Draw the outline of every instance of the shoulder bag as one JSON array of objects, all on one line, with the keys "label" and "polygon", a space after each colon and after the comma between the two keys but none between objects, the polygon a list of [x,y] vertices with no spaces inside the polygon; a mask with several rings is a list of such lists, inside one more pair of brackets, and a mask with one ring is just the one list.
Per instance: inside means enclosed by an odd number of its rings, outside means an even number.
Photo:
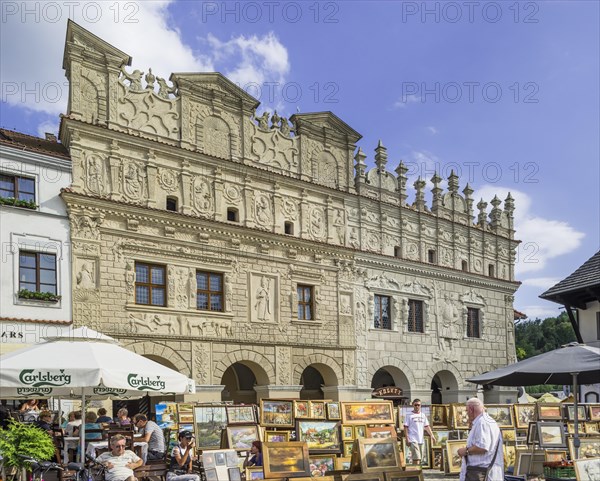
[{"label": "shoulder bag", "polygon": [[466,471],[465,481],[486,481],[489,471],[494,464],[496,457],[498,453],[498,449],[500,444],[500,437],[498,440],[493,458],[489,466],[485,467],[481,466],[472,466],[468,465],[468,459],[466,459],[467,464]]}]

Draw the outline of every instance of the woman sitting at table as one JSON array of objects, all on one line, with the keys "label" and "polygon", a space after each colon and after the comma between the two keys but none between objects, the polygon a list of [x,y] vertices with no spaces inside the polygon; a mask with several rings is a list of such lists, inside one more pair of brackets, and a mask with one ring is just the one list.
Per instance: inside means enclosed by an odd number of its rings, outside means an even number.
[{"label": "woman sitting at table", "polygon": [[40,414],[39,419],[35,423],[36,426],[45,431],[52,436],[53,432],[52,424],[53,414],[50,410],[43,410]]},{"label": "woman sitting at table", "polygon": [[85,417],[85,441],[102,440],[102,432],[88,432],[94,430],[95,431],[103,429],[102,425],[96,422],[97,416],[95,412],[91,411],[87,411]]},{"label": "woman sitting at table", "polygon": [[70,437],[78,435],[79,428],[82,423],[81,415],[81,411],[74,411],[73,416],[74,420],[68,422],[65,428],[65,434]]},{"label": "woman sitting at table", "polygon": [[128,416],[128,411],[126,408],[122,408],[117,411],[117,416],[115,420],[115,422],[121,425],[129,425],[131,424],[131,420]]},{"label": "woman sitting at table", "polygon": [[39,415],[40,408],[39,407],[39,402],[36,398],[23,403],[20,407],[19,410],[22,415],[23,421],[28,422],[32,422],[37,420]]}]

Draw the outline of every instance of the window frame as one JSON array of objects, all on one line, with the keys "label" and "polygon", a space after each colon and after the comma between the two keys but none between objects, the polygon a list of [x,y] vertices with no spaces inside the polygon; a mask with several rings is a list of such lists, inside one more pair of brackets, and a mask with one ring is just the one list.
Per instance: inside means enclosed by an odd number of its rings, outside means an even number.
[{"label": "window frame", "polygon": [[[296,313],[297,319],[301,321],[316,321],[315,304],[315,289],[314,285],[298,283],[296,286],[296,294],[297,298]],[[305,290],[308,289],[310,297],[309,301],[304,301],[304,295],[301,295],[301,290]],[[310,316],[308,319],[306,316],[306,305],[310,310]],[[301,318],[300,314],[300,310],[301,306],[304,314]]]},{"label": "window frame", "polygon": [[[482,312],[480,308],[475,307],[467,306],[466,323],[466,337],[470,339],[482,339]],[[473,321],[471,313],[476,311],[477,315],[477,320]],[[477,324],[477,335],[471,335],[475,333],[473,323],[476,322]]]},{"label": "window frame", "polygon": [[[18,175],[2,171],[0,171],[0,176],[8,177],[12,179],[13,187],[12,195],[5,197],[0,190],[0,197],[7,198],[13,198],[18,201],[19,200],[36,203],[37,199],[36,179],[34,177],[30,177]],[[33,199],[21,199],[18,195],[22,192],[19,188],[19,180],[27,180],[32,182],[33,186],[33,192],[27,192],[23,191],[24,194],[28,194],[33,196]]]},{"label": "window frame", "polygon": [[[135,299],[135,304],[140,305],[158,307],[167,307],[168,303],[168,289],[167,291],[168,281],[167,276],[168,274],[166,265],[140,261],[135,261],[134,270],[136,274],[135,287],[134,293]],[[143,283],[138,280],[137,275],[137,266],[145,266],[149,269],[148,276],[149,283]],[[164,292],[164,304],[156,304],[152,302],[152,293],[153,289],[157,289],[162,288]],[[152,283],[152,268],[159,268],[163,270],[163,276],[164,284],[156,284]],[[148,287],[148,303],[139,302],[138,297],[138,287]]]},{"label": "window frame", "polygon": [[[196,269],[196,310],[207,312],[225,312],[225,277],[222,272],[206,271],[208,270]],[[208,290],[198,288],[198,275],[206,274],[207,278]],[[220,279],[221,290],[211,290],[211,276],[218,276]],[[211,296],[221,295],[221,309],[212,309]],[[198,305],[198,300],[201,294],[207,294],[207,308],[200,308]]]},{"label": "window frame", "polygon": [[[420,299],[409,298],[407,302],[407,332],[411,333],[422,334],[425,332],[425,318],[424,313],[426,305],[424,301]],[[411,323],[411,303],[420,303],[420,330],[417,329],[419,320],[415,320],[414,323],[415,324]],[[410,328],[414,325],[413,329]]]},{"label": "window frame", "polygon": [[[54,293],[50,292],[51,295],[59,296],[58,271],[57,257],[56,253],[37,251],[33,251],[26,249],[19,249],[18,268],[18,290],[26,289],[32,292],[42,293],[49,292],[40,290],[40,285],[53,285],[55,289]],[[22,287],[21,280],[21,269],[31,270],[32,268],[21,266],[21,257],[23,254],[35,256],[35,281],[36,287],[33,291],[26,287]],[[40,256],[52,256],[54,259],[54,268],[53,270],[41,267],[41,263]],[[41,271],[54,271],[54,284],[45,283],[41,283]],[[29,285],[33,283],[25,283]]]},{"label": "window frame", "polygon": [[[373,315],[372,324],[374,329],[388,331],[393,331],[392,318],[392,308],[393,298],[391,295],[383,294],[373,294]],[[378,306],[377,298],[381,299],[385,298],[389,301],[387,302],[388,310],[387,312],[388,316],[388,326],[386,327],[384,320],[380,321],[381,325],[377,327],[376,322],[377,314],[379,314],[379,318],[382,319],[382,312],[377,312],[381,310],[381,301]]]}]

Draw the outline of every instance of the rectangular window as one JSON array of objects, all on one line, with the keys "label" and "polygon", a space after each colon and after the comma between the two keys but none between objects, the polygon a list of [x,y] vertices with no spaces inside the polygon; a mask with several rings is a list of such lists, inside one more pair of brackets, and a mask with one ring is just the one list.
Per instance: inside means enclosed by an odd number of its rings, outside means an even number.
[{"label": "rectangular window", "polygon": [[424,333],[423,312],[423,301],[417,300],[408,300],[408,332]]},{"label": "rectangular window", "polygon": [[165,266],[135,262],[136,274],[136,304],[159,306],[166,306],[166,277]]},{"label": "rectangular window", "polygon": [[223,283],[223,274],[219,273],[201,271],[197,271],[196,275],[197,287],[197,309],[201,310],[205,310],[223,312],[224,308],[223,298],[224,300]]},{"label": "rectangular window", "polygon": [[476,338],[481,338],[480,313],[479,309],[469,307],[467,310],[467,337]]},{"label": "rectangular window", "polygon": [[391,330],[390,302],[390,296],[374,295],[374,327],[377,329],[384,329]]},{"label": "rectangular window", "polygon": [[57,295],[56,255],[47,253],[20,251],[19,256],[19,290],[24,289],[34,292],[49,293]]},{"label": "rectangular window", "polygon": [[305,285],[297,285],[297,289],[298,305],[297,309],[298,313],[298,320],[314,320],[313,297],[313,287]]},{"label": "rectangular window", "polygon": [[0,197],[7,198],[14,198],[18,200],[31,201],[35,201],[35,183],[34,179],[24,177],[1,174],[0,177]]}]

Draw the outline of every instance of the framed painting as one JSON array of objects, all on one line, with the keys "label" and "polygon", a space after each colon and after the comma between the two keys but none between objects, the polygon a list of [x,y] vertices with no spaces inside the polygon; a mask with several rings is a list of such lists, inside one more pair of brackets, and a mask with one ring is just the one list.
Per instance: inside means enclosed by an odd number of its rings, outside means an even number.
[{"label": "framed painting", "polygon": [[227,464],[227,459],[225,450],[219,450],[214,453],[215,465],[218,466],[226,466]]},{"label": "framed painting", "polygon": [[376,438],[381,439],[391,437],[395,439],[397,438],[397,434],[394,426],[367,426],[366,429],[366,438]]},{"label": "framed painting", "polygon": [[238,467],[242,462],[243,464],[243,458],[240,458],[237,451],[233,450],[234,449],[230,449],[226,451],[226,465],[229,467]]},{"label": "framed painting", "polygon": [[346,457],[351,457],[353,451],[354,441],[344,441],[343,444],[343,456]]},{"label": "framed painting", "polygon": [[600,436],[592,436],[580,438],[580,446],[578,455],[576,458],[573,442],[574,440],[571,436],[568,440],[569,451],[571,460],[587,458],[598,457],[600,456]]},{"label": "framed painting", "polygon": [[190,403],[177,403],[178,419],[178,424],[190,424],[194,422],[194,413],[193,411],[194,405]]},{"label": "framed painting", "polygon": [[214,452],[210,451],[207,450],[202,453],[201,458],[204,468],[209,469],[207,468],[212,468],[216,467]]},{"label": "framed painting", "polygon": [[204,473],[205,471],[205,475],[206,481],[219,481],[218,478],[217,471],[215,468],[211,468],[207,469],[205,468]]},{"label": "framed painting", "polygon": [[354,440],[354,427],[351,425],[341,425],[341,439],[344,441]]},{"label": "framed painting", "polygon": [[567,451],[565,450],[545,450],[545,461],[548,462],[560,462],[567,459]]},{"label": "framed painting", "polygon": [[422,471],[408,471],[395,470],[389,471],[384,473],[384,481],[423,481],[423,475]]},{"label": "framed painting", "polygon": [[308,450],[307,444],[303,442],[271,443],[264,442],[263,445],[263,466],[265,478],[306,477],[310,476],[310,468]]},{"label": "framed painting", "polygon": [[336,401],[332,402],[328,402],[326,403],[327,411],[327,419],[332,420],[341,420],[341,417],[340,402]]},{"label": "framed painting", "polygon": [[339,453],[341,449],[339,430],[339,422],[335,421],[326,421],[296,420],[296,439],[301,442],[306,442],[311,454]]},{"label": "framed painting", "polygon": [[500,404],[496,405],[487,405],[486,410],[487,414],[495,420],[500,428],[510,428],[514,427],[513,420],[512,411],[512,406],[509,404]]},{"label": "framed painting", "polygon": [[379,439],[359,438],[358,443],[359,454],[362,471],[364,473],[385,471],[391,468],[401,468],[400,456],[398,446],[396,439],[389,438],[385,439]]},{"label": "framed painting", "polygon": [[202,450],[219,449],[221,446],[221,436],[223,431],[227,426],[227,417],[225,405],[199,405],[194,407],[193,411],[194,415],[195,434],[198,445],[196,450]]},{"label": "framed painting", "polygon": [[[575,426],[573,422],[567,422],[566,425],[568,434],[575,434]],[[579,427],[579,432],[582,433],[583,431],[583,424],[580,424]]]},{"label": "framed painting", "polygon": [[334,463],[335,470],[338,470],[349,471],[351,466],[351,457],[336,457],[334,460],[335,465]]},{"label": "framed painting", "polygon": [[515,461],[516,455],[516,449],[514,445],[504,445],[503,447],[504,463],[504,469],[506,470],[509,468],[514,468]]},{"label": "framed painting", "polygon": [[431,455],[431,468],[434,469],[439,470],[443,470],[443,448],[439,447],[433,448],[432,446]]},{"label": "framed painting", "polygon": [[[417,465],[423,468],[431,468],[431,444],[429,438],[425,437],[422,450],[422,457],[420,465]],[[412,453],[407,443],[405,437],[402,441],[402,449],[406,466],[414,466],[412,457]]]},{"label": "framed painting", "polygon": [[271,431],[267,430],[266,432],[265,430],[265,442],[289,442],[290,432],[288,431]]},{"label": "framed painting", "polygon": [[516,441],[516,430],[514,429],[501,429],[502,438],[504,443],[513,443],[513,445]]},{"label": "framed painting", "polygon": [[542,420],[562,420],[561,403],[538,403],[537,406],[537,419]]},{"label": "framed painting", "polygon": [[440,405],[432,404],[431,407],[431,414],[430,419],[432,427],[448,427],[448,405]]},{"label": "framed painting", "polygon": [[435,439],[432,439],[432,447],[434,448],[443,447],[448,439],[450,434],[450,430],[444,430],[434,429],[433,432],[435,436]]},{"label": "framed painting", "polygon": [[393,403],[390,401],[373,401],[355,402],[342,402],[342,418],[343,424],[390,424],[394,423],[394,416]]},{"label": "framed painting", "polygon": [[266,427],[294,427],[293,416],[293,401],[289,400],[281,400],[261,399],[260,406],[261,420],[261,424]]},{"label": "framed painting", "polygon": [[469,422],[466,405],[462,404],[456,404],[451,406],[452,418],[452,427],[455,429],[469,429]]},{"label": "framed painting", "polygon": [[529,422],[534,422],[536,419],[536,404],[513,404],[514,412],[514,416],[515,424],[516,428],[520,429],[524,429],[528,428]]},{"label": "framed painting", "polygon": [[527,435],[527,444],[530,445],[538,444],[539,443],[539,439],[537,426],[537,422],[530,422],[529,425]]},{"label": "framed painting", "polygon": [[239,468],[237,467],[231,467],[233,468],[228,468],[228,477],[229,481],[241,481],[241,473]]},{"label": "framed painting", "polygon": [[462,440],[450,441],[450,440],[446,442],[446,457],[448,464],[448,472],[452,474],[460,473],[462,462],[462,458],[458,454],[458,449],[466,447],[466,440]]},{"label": "framed painting", "polygon": [[597,422],[587,422],[585,423],[584,424],[584,432],[587,434],[600,434],[599,423]]},{"label": "framed painting", "polygon": [[589,419],[592,421],[600,421],[600,404],[590,404],[589,407]]},{"label": "framed painting", "polygon": [[354,438],[362,438],[366,437],[366,429],[367,429],[366,425],[355,425],[354,428]]},{"label": "framed painting", "polygon": [[227,417],[227,421],[229,425],[234,424],[256,424],[257,422],[255,407],[254,405],[227,405],[225,406]]},{"label": "framed painting", "polygon": [[310,418],[309,401],[305,400],[294,400],[294,418]]},{"label": "framed painting", "polygon": [[600,456],[591,458],[579,459],[574,461],[575,472],[577,481],[596,481],[600,479]]},{"label": "framed painting", "polygon": [[311,477],[325,477],[326,472],[335,471],[335,455],[317,456],[309,455],[309,460],[311,473]]},{"label": "framed painting", "polygon": [[[565,407],[565,416],[568,421],[574,421],[575,417],[575,408],[574,404],[566,404]],[[578,421],[587,421],[587,411],[586,406],[582,405],[578,405],[577,414],[578,412]]]},{"label": "framed painting", "polygon": [[326,407],[324,401],[309,401],[309,405],[310,417],[312,419],[326,419]]},{"label": "framed painting", "polygon": [[260,480],[264,479],[264,475],[263,468],[261,467],[246,467],[245,470],[246,477],[246,481],[251,481]]},{"label": "framed painting", "polygon": [[252,442],[255,441],[260,440],[260,434],[258,425],[255,424],[251,425],[238,425],[228,426],[226,429],[228,445],[229,448],[237,450],[249,450],[252,446]]},{"label": "framed painting", "polygon": [[376,473],[354,473],[347,476],[343,481],[383,481],[383,475]]}]

